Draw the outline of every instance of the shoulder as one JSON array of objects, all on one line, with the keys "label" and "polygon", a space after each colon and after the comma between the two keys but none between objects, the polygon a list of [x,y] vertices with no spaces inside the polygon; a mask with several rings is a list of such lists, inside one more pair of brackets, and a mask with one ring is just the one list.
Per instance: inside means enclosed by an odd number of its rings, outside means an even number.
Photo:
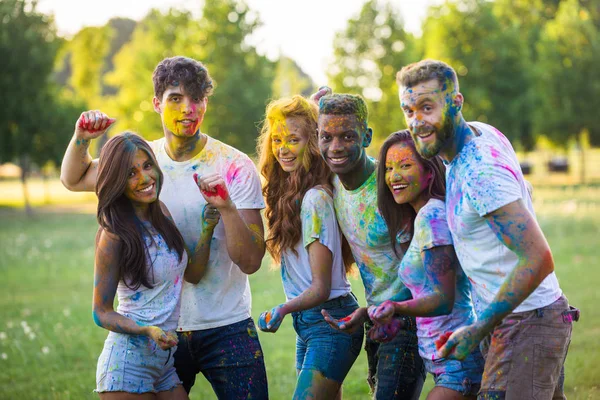
[{"label": "shoulder", "polygon": [[115,234],[104,229],[105,228],[99,227],[97,235],[97,248],[101,250],[117,249],[121,245],[121,241],[119,237]]},{"label": "shoulder", "polygon": [[331,196],[324,187],[318,186],[310,189],[306,192],[303,198],[302,203],[302,208],[306,207],[317,208],[328,204],[332,205],[333,201]]},{"label": "shoulder", "polygon": [[172,219],[172,216],[168,208],[163,202],[159,200],[160,208],[164,215],[170,219]]},{"label": "shoulder", "polygon": [[420,209],[416,217],[415,222],[415,227],[426,228],[432,227],[433,224],[440,223],[446,223],[446,216],[445,203],[441,200],[432,198]]},{"label": "shoulder", "polygon": [[229,145],[207,135],[207,141],[206,146],[207,150],[214,152],[224,161],[229,161],[233,162],[241,160],[252,162],[249,156],[241,151]]}]

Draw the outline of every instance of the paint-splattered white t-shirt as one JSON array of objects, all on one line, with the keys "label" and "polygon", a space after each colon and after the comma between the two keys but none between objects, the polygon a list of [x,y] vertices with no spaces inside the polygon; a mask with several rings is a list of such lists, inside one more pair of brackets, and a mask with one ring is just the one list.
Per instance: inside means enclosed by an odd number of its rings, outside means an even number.
[{"label": "paint-splattered white t-shirt", "polygon": [[[441,246],[449,246],[453,244],[446,218],[445,205],[443,201],[436,199],[431,199],[419,210],[414,223],[414,235],[410,245],[400,264],[399,273],[402,280],[412,293],[413,298],[421,298],[433,293],[431,286],[422,257],[422,252]],[[469,325],[476,320],[471,298],[469,281],[460,267],[456,271],[456,279],[455,300],[452,312],[448,315],[433,317],[417,317],[417,331],[420,355],[426,359],[432,360],[438,357],[434,342],[442,333],[453,331],[462,326]]]},{"label": "paint-splattered white t-shirt", "polygon": [[145,234],[144,239],[147,250],[146,255],[147,275],[153,288],[141,285],[135,291],[128,287],[122,279],[119,283],[117,289],[118,303],[117,312],[133,320],[140,325],[147,326],[156,326],[166,331],[172,331],[176,329],[180,312],[180,301],[182,289],[184,272],[188,261],[187,252],[183,253],[180,261],[178,252],[169,249],[162,236],[155,231],[148,222],[143,225],[152,232],[152,236]]},{"label": "paint-splattered white t-shirt", "polygon": [[295,247],[298,254],[296,256],[290,249],[282,253],[281,270],[283,285],[287,300],[297,297],[311,285],[312,276],[307,247],[317,240],[331,251],[333,260],[332,269],[331,289],[328,300],[347,294],[351,291],[351,286],[346,277],[341,248],[341,235],[335,215],[333,200],[325,190],[313,188],[306,192],[302,201],[301,212],[302,238]]},{"label": "paint-splattered white t-shirt", "polygon": [[[517,157],[508,139],[494,127],[483,123],[473,122],[468,123],[480,133],[467,143],[447,167],[447,187],[446,206],[448,221],[457,255],[464,271],[471,281],[476,312],[481,313],[492,302],[509,273],[515,268],[518,262],[517,256],[502,243],[487,223],[484,216],[518,200],[522,201],[535,218],[533,206]],[[537,289],[514,310],[514,312],[528,311],[549,305],[558,299],[562,293],[554,272],[547,276]]]},{"label": "paint-splattered white t-shirt", "polygon": [[[346,190],[337,176],[334,177],[334,202],[336,214],[340,227],[350,246],[361,276],[365,289],[366,300],[369,305],[378,304],[388,299],[402,300],[410,298],[410,293],[398,275],[398,267],[400,260],[393,251],[386,223],[379,211],[377,204],[377,189],[376,170],[360,188],[353,190]],[[406,235],[398,237],[399,242],[407,242],[411,239]],[[403,251],[398,247],[399,255]]]},{"label": "paint-splattered white t-shirt", "polygon": [[[238,209],[263,209],[264,205],[259,178],[255,166],[247,155],[209,136],[206,145],[198,155],[188,161],[180,162],[173,161],[165,152],[165,138],[150,142],[164,176],[164,182],[160,196],[161,201],[167,206],[188,247],[192,250],[196,246],[201,230],[202,211],[206,203],[193,179],[195,172],[200,176],[211,173],[219,173],[224,178],[231,198]],[[230,258],[226,246],[226,238],[223,223],[219,222],[215,228],[210,248],[210,255],[206,274],[196,286],[185,281],[182,295],[181,314],[178,326],[179,331],[201,330],[229,325],[250,317],[251,296],[248,278]]]}]

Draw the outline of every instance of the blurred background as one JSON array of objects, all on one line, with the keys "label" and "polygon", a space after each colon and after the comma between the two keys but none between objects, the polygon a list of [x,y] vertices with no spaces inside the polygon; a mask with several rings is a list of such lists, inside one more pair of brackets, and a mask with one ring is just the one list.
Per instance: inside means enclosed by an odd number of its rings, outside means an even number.
[{"label": "blurred background", "polygon": [[[401,1],[371,0],[299,1],[163,0],[133,1],[1,0],[0,9],[0,274],[0,399],[93,398],[95,363],[107,332],[93,325],[91,313],[95,195],[69,192],[58,181],[60,162],[80,112],[97,108],[118,120],[108,135],[129,129],[151,140],[163,136],[159,116],[152,110],[152,72],[160,59],[180,54],[203,61],[217,84],[201,130],[255,157],[256,140],[269,99],[300,93],[308,96],[325,83],[336,92],[360,93],[366,98],[375,137],[369,151],[374,157],[387,134],[406,127],[399,105],[395,74],[404,65],[427,57],[447,61],[457,72],[466,101],[463,110],[466,119],[491,123],[512,141],[527,179],[534,185],[533,196],[540,223],[552,247],[561,284],[571,302],[583,310],[582,321],[576,325],[567,366],[566,388],[571,399],[600,398],[600,350],[596,344],[600,329],[600,313],[596,308],[600,278],[596,254],[600,221],[600,0],[509,0]],[[289,321],[276,335],[261,334],[269,376],[272,398],[290,398],[294,385],[294,334]],[[284,300],[279,277],[266,256],[263,269],[251,278],[254,316]],[[345,385],[347,398],[367,399],[366,358],[361,354]],[[192,399],[215,398],[204,381],[192,391]],[[360,280],[353,279],[355,294],[364,296]],[[107,137],[94,141],[91,150],[95,155]]]}]

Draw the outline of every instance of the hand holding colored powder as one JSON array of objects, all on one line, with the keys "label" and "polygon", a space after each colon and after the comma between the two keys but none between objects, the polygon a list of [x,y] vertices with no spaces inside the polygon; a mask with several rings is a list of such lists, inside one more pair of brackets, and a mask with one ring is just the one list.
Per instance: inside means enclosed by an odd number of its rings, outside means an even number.
[{"label": "hand holding colored powder", "polygon": [[451,331],[443,333],[435,342],[436,350],[438,350],[444,346],[452,334],[453,332]]},{"label": "hand holding colored powder", "polygon": [[105,114],[99,111],[86,111],[81,114],[76,123],[75,135],[80,139],[87,140],[97,138],[103,134],[113,125],[116,120],[114,118],[110,118]]},{"label": "hand holding colored powder", "polygon": [[261,314],[258,321],[258,327],[261,331],[268,332],[276,332],[280,326],[286,314],[283,311],[283,304],[277,306],[270,310],[262,313]]},{"label": "hand holding colored powder", "polygon": [[195,173],[193,177],[207,203],[219,209],[230,206],[233,204],[231,200],[225,183],[220,174],[216,173],[202,176],[202,177]]}]

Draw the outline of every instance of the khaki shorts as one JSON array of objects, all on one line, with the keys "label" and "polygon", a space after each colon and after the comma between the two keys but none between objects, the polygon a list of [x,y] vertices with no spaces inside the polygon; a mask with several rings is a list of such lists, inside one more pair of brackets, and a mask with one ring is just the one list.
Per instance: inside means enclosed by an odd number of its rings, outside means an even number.
[{"label": "khaki shorts", "polygon": [[540,399],[547,400],[565,399],[563,391],[563,366],[571,339],[572,319],[566,313],[569,309],[568,301],[564,295],[548,306],[530,311],[510,314],[495,328],[490,337],[482,341],[481,349],[486,361],[478,399],[502,399],[515,400]]}]

